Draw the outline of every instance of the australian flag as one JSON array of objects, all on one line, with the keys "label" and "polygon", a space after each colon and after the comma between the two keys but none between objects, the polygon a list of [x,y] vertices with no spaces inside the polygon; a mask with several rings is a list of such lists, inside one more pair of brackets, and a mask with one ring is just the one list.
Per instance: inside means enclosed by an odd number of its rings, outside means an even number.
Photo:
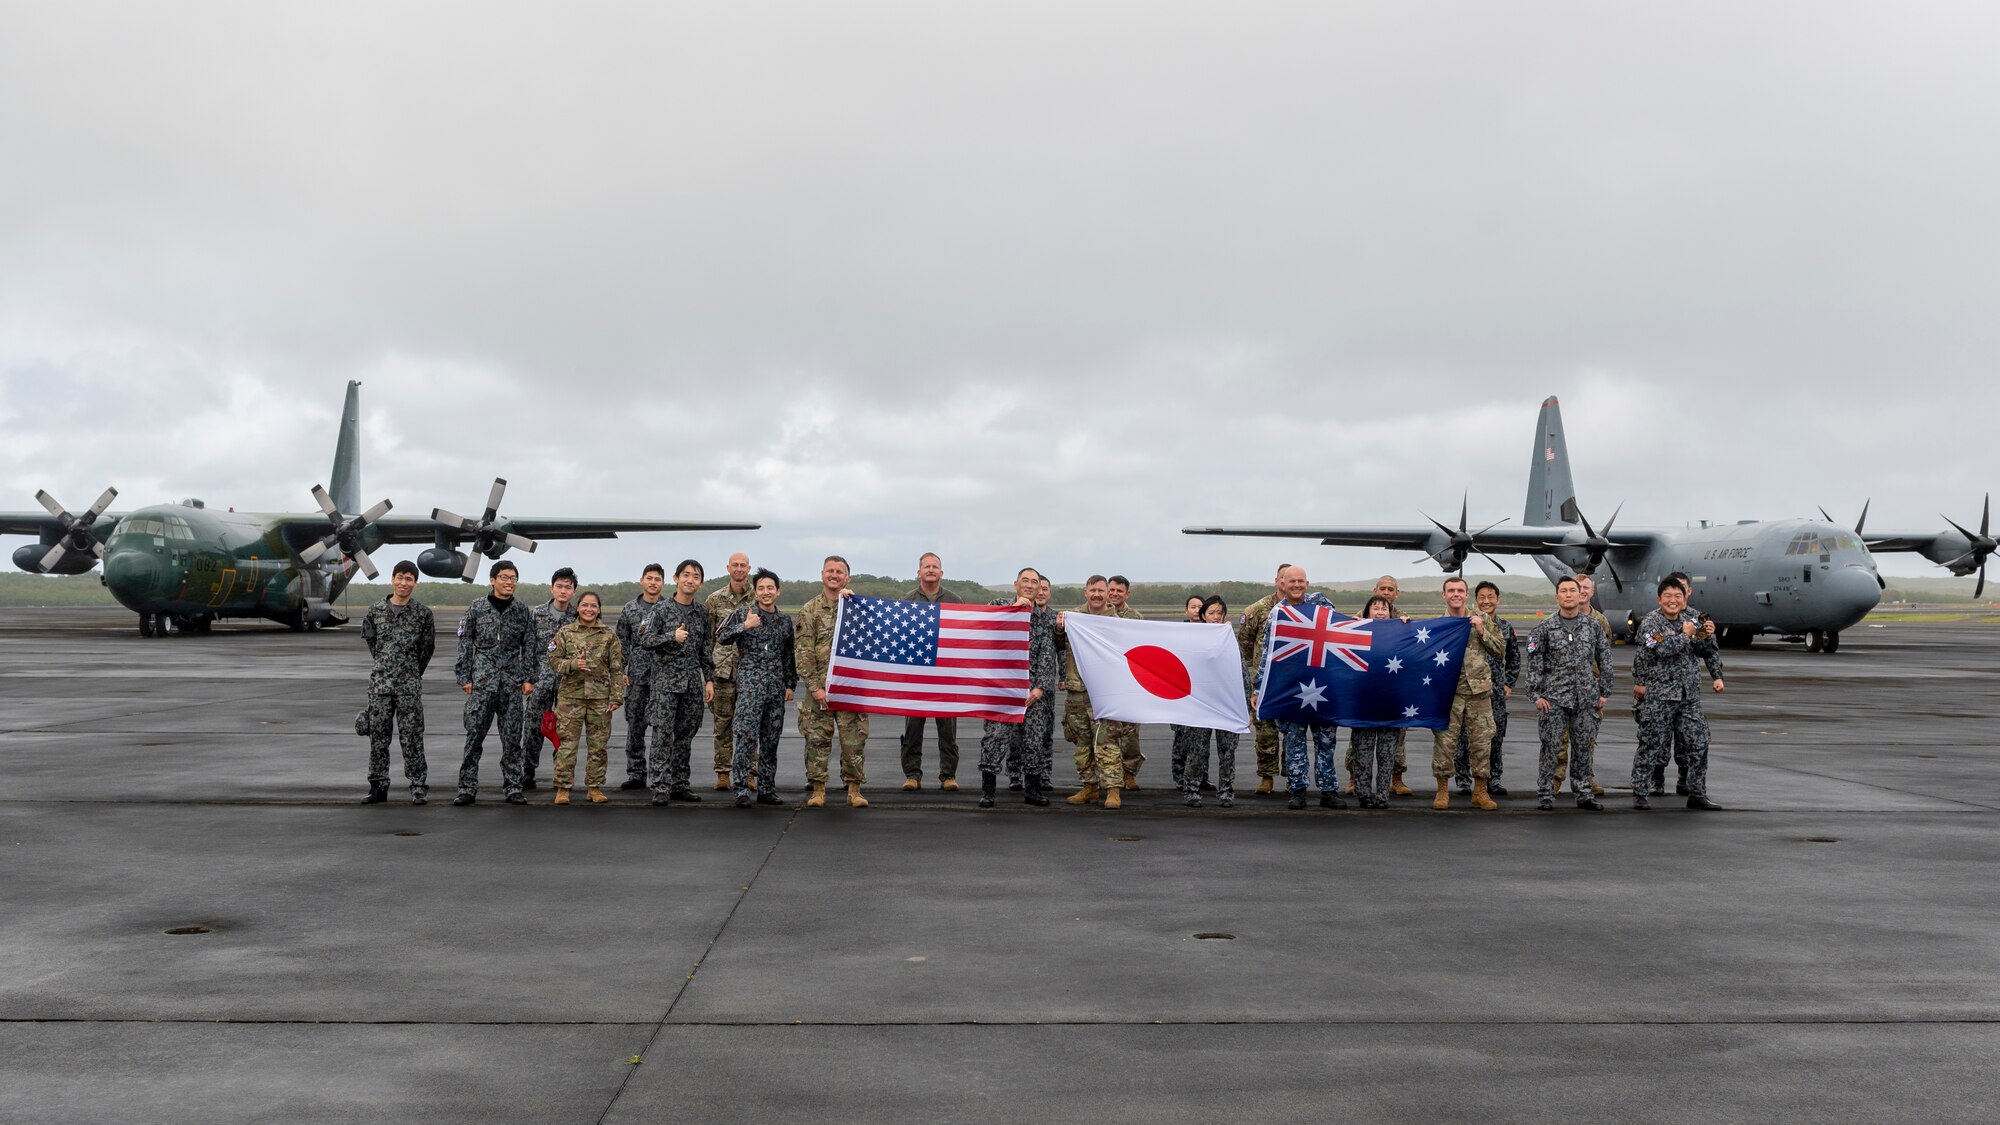
[{"label": "australian flag", "polygon": [[1446,617],[1405,623],[1396,619],[1363,620],[1347,617],[1323,605],[1279,606],[1272,610],[1257,718],[1281,722],[1326,724],[1360,728],[1446,728],[1470,633],[1470,619]]}]

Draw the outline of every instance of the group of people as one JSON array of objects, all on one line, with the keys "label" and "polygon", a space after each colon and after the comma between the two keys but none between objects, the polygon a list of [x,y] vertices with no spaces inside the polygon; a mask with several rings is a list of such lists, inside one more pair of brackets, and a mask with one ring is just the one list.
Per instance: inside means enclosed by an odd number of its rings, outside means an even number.
[{"label": "group of people", "polygon": [[[648,789],[654,806],[702,800],[692,787],[692,745],[705,711],[712,715],[715,785],[740,807],[786,803],[776,792],[776,755],[786,705],[796,700],[811,809],[825,806],[835,742],[847,806],[863,808],[869,714],[829,707],[826,681],[839,600],[851,593],[846,559],[827,556],[816,593],[795,616],[778,611],[781,580],[740,553],[729,556],[728,583],[696,602],[706,574],[698,560],[644,568],[639,594],[605,625],[601,598],[565,567],[553,573],[548,603],[531,608],[514,599],[518,569],[504,558],[491,565],[489,593],[466,610],[457,627],[456,683],[464,694],[465,744],[453,804],[474,804],[486,736],[499,725],[503,798],[520,805],[539,784],[543,745],[553,733],[553,804],[570,803],[579,742],[585,747],[587,800],[605,803],[612,714],[626,711],[625,790]],[[1447,727],[1433,733],[1434,808],[1449,809],[1454,785],[1478,809],[1494,809],[1501,785],[1509,697],[1525,671],[1540,733],[1538,807],[1551,810],[1567,776],[1579,808],[1602,809],[1593,770],[1597,728],[1614,687],[1609,624],[1591,605],[1589,576],[1565,577],[1556,586],[1557,609],[1523,637],[1499,615],[1500,590],[1452,575],[1442,587],[1448,615],[1473,618],[1463,667]],[[1031,806],[1051,803],[1056,688],[1065,693],[1061,730],[1073,747],[1079,789],[1066,802],[1118,809],[1144,764],[1136,724],[1097,718],[1063,634],[1068,612],[1138,618],[1125,577],[1092,575],[1077,609],[1054,611],[1050,581],[1033,568],[1021,569],[1010,596],[992,602],[1030,609],[1029,698],[1023,722],[983,721],[978,760],[981,808],[994,806],[1001,778]],[[1664,789],[1667,760],[1681,766],[1677,789],[1694,809],[1716,809],[1706,792],[1707,730],[1700,692],[1724,690],[1714,623],[1687,606],[1688,578],[1675,574],[1659,582],[1658,605],[1637,628],[1633,672],[1639,739],[1631,777],[1636,808]],[[361,629],[373,657],[367,704],[356,725],[370,740],[367,804],[387,801],[391,734],[399,737],[412,804],[428,801],[421,685],[436,645],[433,614],[415,598],[417,568],[402,561],[392,570],[391,595],[369,608]],[[1272,794],[1281,775],[1293,810],[1307,807],[1314,781],[1323,807],[1387,808],[1390,797],[1416,795],[1406,784],[1405,729],[1352,729],[1343,787],[1336,766],[1335,724],[1253,722],[1258,795]],[[1235,732],[1174,726],[1172,780],[1190,808],[1211,792],[1224,808],[1234,803]],[[1271,594],[1248,607],[1235,624],[1254,716],[1274,607],[1331,605],[1297,565],[1284,564]],[[899,740],[904,791],[922,788],[926,723],[936,728],[939,789],[958,791],[957,720],[908,717]],[[907,600],[963,602],[943,586],[942,559],[927,551]],[[1360,616],[1397,617],[1398,582],[1386,575],[1376,584]],[[1231,623],[1230,609],[1220,596],[1187,598],[1187,622]]]}]

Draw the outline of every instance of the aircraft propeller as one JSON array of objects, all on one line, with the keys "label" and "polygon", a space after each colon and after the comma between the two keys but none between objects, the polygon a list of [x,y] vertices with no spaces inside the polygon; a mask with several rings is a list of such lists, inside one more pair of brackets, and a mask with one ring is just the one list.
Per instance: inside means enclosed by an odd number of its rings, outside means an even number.
[{"label": "aircraft propeller", "polygon": [[[1852,530],[1858,536],[1862,535],[1872,498],[1865,501],[1860,514]],[[1838,523],[1822,505],[1819,509],[1828,523]]]},{"label": "aircraft propeller", "polygon": [[[1605,567],[1614,581],[1616,589],[1622,591],[1622,580],[1606,556],[1611,549],[1638,545],[1617,542],[1610,539],[1613,526],[1623,508],[1621,503],[1600,532],[1592,527],[1586,516],[1578,509],[1577,513],[1587,535],[1583,545],[1589,555],[1581,573],[1593,574],[1601,564]],[[1548,547],[1562,547],[1568,545],[1561,543],[1543,543]]]},{"label": "aircraft propeller", "polygon": [[345,518],[323,486],[315,484],[311,492],[332,526],[332,531],[300,552],[301,563],[311,564],[331,549],[339,547],[345,560],[351,560],[371,581],[380,575],[362,545],[362,530],[393,508],[392,502],[386,499],[356,516]]},{"label": "aircraft propeller", "polygon": [[[1476,546],[1477,537],[1507,521],[1503,518],[1475,532],[1468,531],[1467,519],[1469,507],[1468,497],[1462,497],[1460,525],[1455,529],[1423,513],[1425,518],[1452,538],[1450,544],[1437,555],[1427,555],[1427,559],[1438,562],[1447,572],[1461,571],[1468,554],[1477,553],[1502,572],[1506,573],[1505,567]],[[1438,555],[1450,555],[1449,564]]]},{"label": "aircraft propeller", "polygon": [[80,516],[72,515],[45,490],[38,490],[36,498],[62,525],[61,535],[41,560],[40,567],[45,572],[53,572],[71,552],[89,552],[101,559],[105,553],[103,545],[90,534],[94,524],[118,494],[116,488],[107,488],[90,508]]},{"label": "aircraft propeller", "polygon": [[1990,535],[1990,492],[1983,505],[1979,531],[1977,535],[1947,517],[1941,517],[1956,530],[1967,538],[1969,545],[1968,553],[1945,565],[1960,573],[1968,573],[1975,565],[1979,572],[1974,595],[1976,601],[1983,593],[1985,578],[1986,561],[2000,544]]},{"label": "aircraft propeller", "polygon": [[537,546],[535,541],[496,526],[497,513],[506,488],[506,479],[495,478],[483,516],[476,521],[442,509],[432,509],[431,518],[440,523],[449,525],[472,538],[471,547],[467,554],[463,580],[469,583],[475,579],[480,556],[497,557],[503,546],[534,553]]}]

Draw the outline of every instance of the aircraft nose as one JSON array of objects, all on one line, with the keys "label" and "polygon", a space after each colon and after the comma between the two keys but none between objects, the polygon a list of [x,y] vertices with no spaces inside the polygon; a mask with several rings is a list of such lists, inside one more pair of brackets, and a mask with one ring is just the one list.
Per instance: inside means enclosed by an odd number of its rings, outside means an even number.
[{"label": "aircraft nose", "polygon": [[130,607],[151,597],[161,571],[160,559],[149,551],[118,550],[110,552],[104,560],[104,584],[120,602]]},{"label": "aircraft nose", "polygon": [[1828,575],[1829,595],[1839,614],[1846,619],[1846,625],[1857,624],[1879,604],[1883,586],[1876,576],[1859,567],[1840,567]]}]

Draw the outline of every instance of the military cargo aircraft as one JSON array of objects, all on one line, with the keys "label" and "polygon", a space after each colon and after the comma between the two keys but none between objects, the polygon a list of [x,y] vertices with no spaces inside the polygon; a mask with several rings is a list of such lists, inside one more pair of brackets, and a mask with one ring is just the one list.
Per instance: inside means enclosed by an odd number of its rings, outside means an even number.
[{"label": "military cargo aircraft", "polygon": [[619,533],[703,530],[755,530],[757,523],[499,516],[507,481],[496,478],[482,515],[472,519],[438,508],[427,517],[391,516],[389,499],[360,510],[359,382],[348,382],[329,488],[313,486],[319,512],[266,514],[217,511],[196,498],[117,514],[106,511],[118,492],[107,488],[83,514],[72,514],[45,491],[36,494],[47,513],[0,513],[0,534],[34,535],[39,540],[12,553],[16,567],[34,573],[82,574],[103,562],[102,582],[120,603],[136,612],[141,636],[166,636],[169,630],[204,631],[221,618],[269,618],[301,631],[346,623],[333,604],[356,572],[378,576],[369,552],[391,544],[432,543],[417,559],[418,568],[433,577],[472,580],[483,558],[497,559],[511,549],[533,552],[540,541],[615,538]]},{"label": "military cargo aircraft", "polygon": [[1456,529],[1428,516],[1432,526],[1264,527],[1185,527],[1186,534],[1304,538],[1335,546],[1368,546],[1420,550],[1447,572],[1458,572],[1473,552],[1505,571],[1492,554],[1530,555],[1552,582],[1567,574],[1605,572],[1611,581],[1596,584],[1596,604],[1624,637],[1654,605],[1658,580],[1675,570],[1689,574],[1693,583],[1692,606],[1714,617],[1725,647],[1747,647],[1758,634],[1773,633],[1818,652],[1837,652],[1841,632],[1859,622],[1878,604],[1884,585],[1870,552],[1915,551],[1957,575],[1980,574],[1976,597],[1983,592],[1985,562],[1995,549],[1986,513],[1976,534],[1947,519],[1950,531],[1862,533],[1867,507],[1853,530],[1826,520],[1800,519],[1654,529],[1615,528],[1617,511],[1600,528],[1592,525],[1577,505],[1558,401],[1552,396],[1543,403],[1537,425],[1522,526],[1469,529],[1464,503]]}]

